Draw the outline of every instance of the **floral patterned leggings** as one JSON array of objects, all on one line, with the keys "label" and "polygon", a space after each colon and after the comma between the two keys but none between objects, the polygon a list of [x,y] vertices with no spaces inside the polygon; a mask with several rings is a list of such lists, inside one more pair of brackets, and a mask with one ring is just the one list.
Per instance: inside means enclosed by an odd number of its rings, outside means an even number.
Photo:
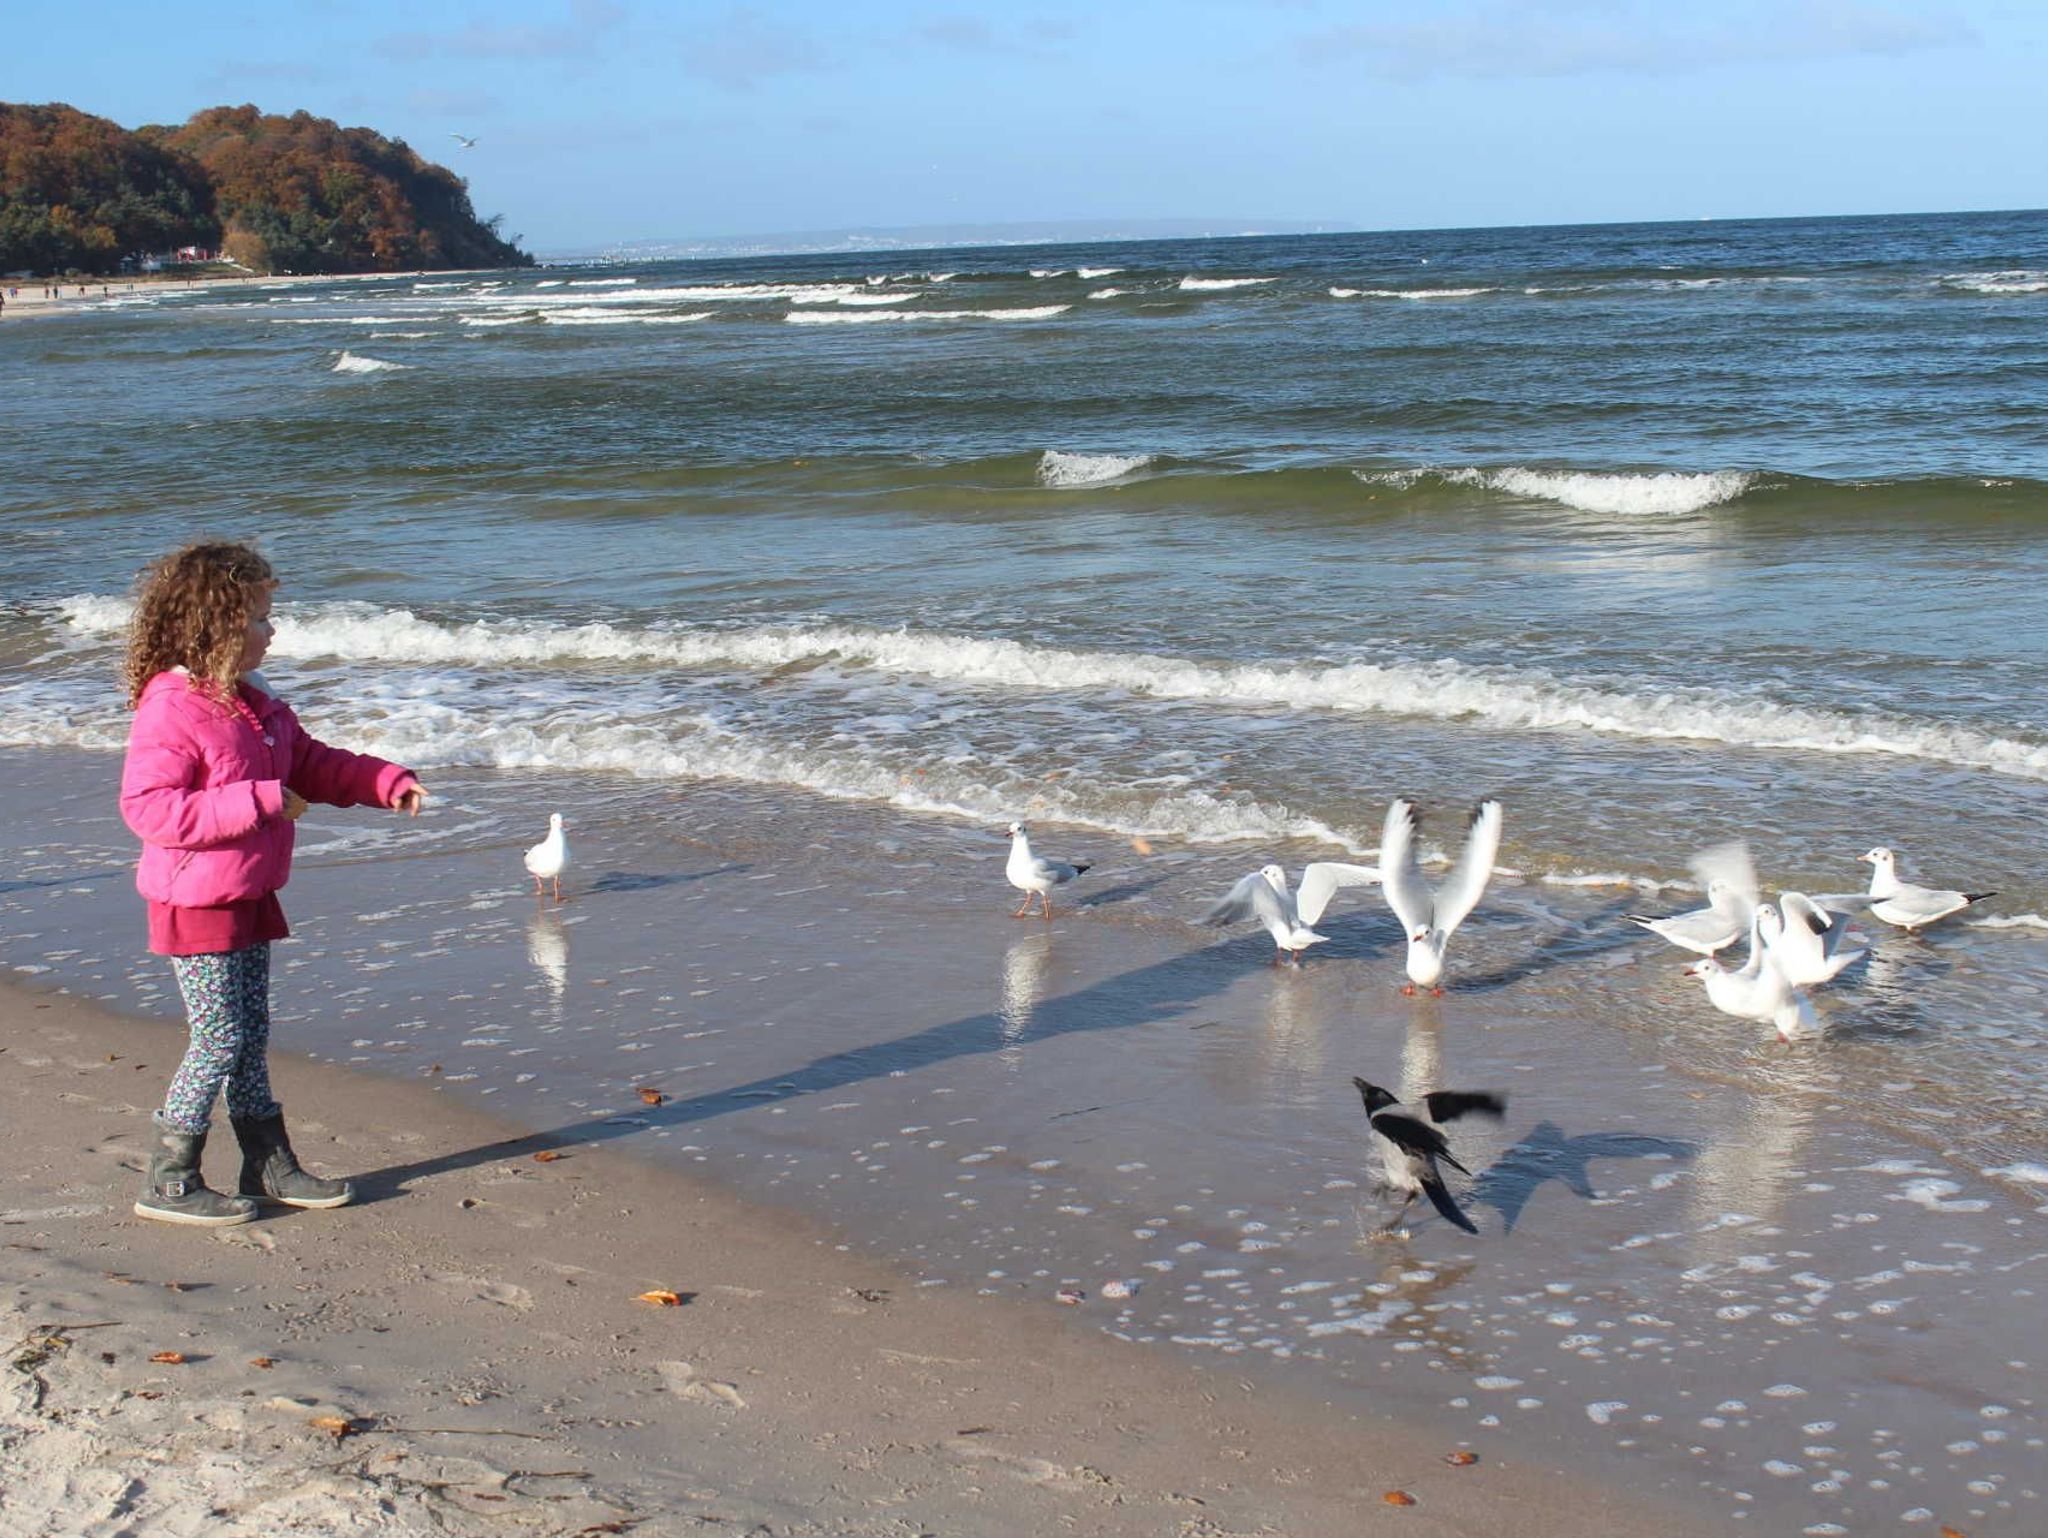
[{"label": "floral patterned leggings", "polygon": [[269,944],[264,942],[233,951],[171,958],[189,1020],[190,1042],[169,1089],[160,1120],[172,1129],[195,1136],[208,1130],[214,1104],[224,1085],[230,1117],[263,1118],[277,1111],[267,1071]]}]

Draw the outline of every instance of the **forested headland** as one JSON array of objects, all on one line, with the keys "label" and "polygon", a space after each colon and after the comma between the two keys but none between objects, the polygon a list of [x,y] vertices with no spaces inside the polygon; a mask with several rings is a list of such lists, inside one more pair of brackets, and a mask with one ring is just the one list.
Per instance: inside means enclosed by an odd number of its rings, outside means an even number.
[{"label": "forested headland", "polygon": [[424,159],[402,141],[306,113],[266,114],[251,106],[209,108],[179,126],[151,125],[132,130],[68,106],[0,104],[0,271],[103,276],[185,248],[200,248],[256,273],[341,273],[532,265],[532,258],[499,232],[501,218],[478,218],[461,177]]}]

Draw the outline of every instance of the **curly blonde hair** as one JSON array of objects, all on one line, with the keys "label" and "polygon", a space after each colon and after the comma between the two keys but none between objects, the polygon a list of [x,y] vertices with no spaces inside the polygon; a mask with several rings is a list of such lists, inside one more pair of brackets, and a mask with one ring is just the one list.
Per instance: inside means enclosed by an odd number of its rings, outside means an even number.
[{"label": "curly blonde hair", "polygon": [[269,562],[250,546],[235,543],[205,542],[190,544],[158,560],[140,575],[123,673],[130,708],[135,708],[147,683],[160,672],[182,665],[200,687],[225,698],[236,684],[249,618],[259,596],[278,581]]}]

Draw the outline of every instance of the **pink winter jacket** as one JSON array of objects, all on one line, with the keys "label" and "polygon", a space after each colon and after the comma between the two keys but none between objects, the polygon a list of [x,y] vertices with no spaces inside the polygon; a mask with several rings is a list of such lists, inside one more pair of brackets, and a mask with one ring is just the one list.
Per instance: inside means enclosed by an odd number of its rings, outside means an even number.
[{"label": "pink winter jacket", "polygon": [[290,706],[258,687],[253,710],[261,731],[237,708],[197,690],[184,672],[167,670],[148,681],[134,714],[120,793],[121,816],[143,842],[136,887],[149,900],[182,906],[209,907],[266,896],[288,882],[296,825],[282,814],[286,786],[310,802],[389,807],[416,782],[410,770],[384,760],[328,747],[304,732]]}]

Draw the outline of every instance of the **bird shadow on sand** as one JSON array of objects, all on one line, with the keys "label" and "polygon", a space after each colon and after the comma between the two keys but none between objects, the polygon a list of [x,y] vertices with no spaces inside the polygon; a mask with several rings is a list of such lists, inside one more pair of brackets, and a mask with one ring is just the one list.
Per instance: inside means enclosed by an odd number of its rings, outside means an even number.
[{"label": "bird shadow on sand", "polygon": [[1168,880],[1169,876],[1162,874],[1147,878],[1120,883],[1072,900],[1065,906],[1075,910],[1093,909],[1132,901]]},{"label": "bird shadow on sand", "polygon": [[[1642,932],[1627,923],[1626,916],[1636,904],[1624,897],[1574,922],[1569,929],[1547,937],[1522,957],[1485,972],[1456,972],[1448,985],[1460,993],[1480,993],[1500,990],[1542,975],[1558,967],[1636,946],[1643,939]],[[1514,916],[1513,923],[1527,923],[1525,918]]]},{"label": "bird shadow on sand", "polygon": [[1590,1165],[1595,1160],[1639,1158],[1680,1159],[1696,1156],[1699,1146],[1687,1141],[1645,1134],[1605,1133],[1568,1136],[1555,1123],[1543,1120],[1484,1169],[1476,1179],[1464,1198],[1473,1204],[1491,1207],[1502,1215],[1504,1233],[1512,1233],[1531,1197],[1546,1183],[1555,1179],[1580,1198],[1593,1201],[1599,1194],[1592,1181]]},{"label": "bird shadow on sand", "polygon": [[597,876],[586,888],[590,894],[638,893],[688,884],[718,876],[745,872],[752,868],[747,864],[729,863],[712,869],[695,872],[640,873],[624,871],[607,871]]},{"label": "bird shadow on sand", "polygon": [[[686,1127],[766,1104],[786,1104],[808,1096],[838,1093],[860,1083],[953,1060],[1008,1051],[1058,1037],[1175,1024],[1243,974],[1239,942],[1227,942],[1152,963],[1035,1004],[1022,1030],[998,1011],[983,1012],[825,1056],[708,1094],[652,1106],[632,1105],[608,1117],[582,1120],[355,1176],[359,1201],[371,1202],[399,1195],[409,1182],[488,1163],[551,1151],[573,1158],[574,1150],[632,1137],[657,1129]],[[1076,1104],[1060,1116],[1085,1115],[1104,1107],[1087,1103],[1087,1086],[1076,1087]]]}]

